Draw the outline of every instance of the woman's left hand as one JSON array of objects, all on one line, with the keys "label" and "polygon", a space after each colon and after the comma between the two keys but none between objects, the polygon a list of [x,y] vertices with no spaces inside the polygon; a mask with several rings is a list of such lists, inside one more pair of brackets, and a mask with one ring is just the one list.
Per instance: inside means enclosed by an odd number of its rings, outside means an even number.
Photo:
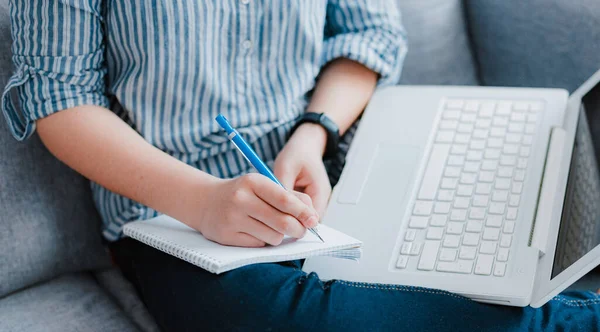
[{"label": "woman's left hand", "polygon": [[314,207],[322,218],[325,211],[331,191],[331,187],[327,173],[322,160],[324,151],[326,146],[327,136],[326,131],[321,126],[314,124],[306,123],[298,127],[276,159],[273,170],[275,175],[288,190],[294,190],[302,192],[310,196]]}]

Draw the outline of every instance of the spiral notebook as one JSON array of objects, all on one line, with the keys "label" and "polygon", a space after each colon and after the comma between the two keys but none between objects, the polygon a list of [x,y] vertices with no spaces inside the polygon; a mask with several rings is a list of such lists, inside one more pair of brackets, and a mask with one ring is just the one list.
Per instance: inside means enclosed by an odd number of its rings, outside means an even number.
[{"label": "spiral notebook", "polygon": [[200,233],[184,224],[166,215],[147,220],[132,222],[125,225],[123,229],[124,234],[157,249],[200,267],[210,272],[218,274],[251,264],[276,262],[307,258],[317,256],[330,256],[345,259],[357,260],[361,257],[360,241],[324,225],[318,225],[318,231],[325,241],[324,244],[308,231],[303,239],[296,239],[289,237],[284,238],[283,243],[278,246],[267,246],[260,248],[244,248],[221,245],[206,239]]}]

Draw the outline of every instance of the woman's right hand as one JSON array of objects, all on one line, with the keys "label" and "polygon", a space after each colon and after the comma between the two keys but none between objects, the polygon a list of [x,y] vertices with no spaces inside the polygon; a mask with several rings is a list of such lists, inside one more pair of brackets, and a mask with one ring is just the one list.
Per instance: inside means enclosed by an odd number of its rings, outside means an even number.
[{"label": "woman's right hand", "polygon": [[208,239],[226,245],[249,247],[261,247],[266,244],[278,245],[282,242],[284,235],[299,238],[303,237],[307,229],[317,226],[319,217],[312,205],[310,197],[303,193],[287,191],[263,175],[253,173],[245,175],[234,179],[220,180],[216,182],[208,197],[202,200],[200,219],[192,225]]}]

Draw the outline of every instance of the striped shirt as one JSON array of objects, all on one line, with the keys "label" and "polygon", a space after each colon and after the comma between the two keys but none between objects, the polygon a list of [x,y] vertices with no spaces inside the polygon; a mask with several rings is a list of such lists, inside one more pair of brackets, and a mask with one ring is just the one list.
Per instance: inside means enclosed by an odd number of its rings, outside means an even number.
[{"label": "striped shirt", "polygon": [[[357,61],[380,74],[380,84],[393,84],[398,81],[406,48],[406,40],[394,2],[389,0],[206,0],[197,1],[124,0],[12,0],[10,10],[12,21],[13,55],[16,71],[9,81],[2,99],[2,108],[12,133],[20,141],[34,133],[36,120],[62,110],[81,105],[96,105],[109,108],[135,129],[145,140],[174,157],[201,170],[222,178],[230,178],[250,171],[251,167],[233,148],[214,120],[217,113],[223,113],[265,160],[271,163],[284,144],[290,128],[304,111],[321,68],[333,59],[344,57]],[[120,238],[123,223],[157,216],[156,211],[92,183],[92,192],[103,221],[103,234],[110,242]],[[14,89],[21,107],[12,104],[9,92]]]}]

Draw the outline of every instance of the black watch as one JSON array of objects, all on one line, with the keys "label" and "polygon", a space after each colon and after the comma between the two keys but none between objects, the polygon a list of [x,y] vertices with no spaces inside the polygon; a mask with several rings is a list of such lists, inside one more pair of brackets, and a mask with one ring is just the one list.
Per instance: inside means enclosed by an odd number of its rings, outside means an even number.
[{"label": "black watch", "polygon": [[327,142],[325,151],[323,159],[328,160],[334,158],[337,152],[340,139],[339,128],[336,123],[323,113],[306,112],[303,115],[290,132],[290,136],[300,125],[307,122],[317,124],[321,126],[326,130],[327,134]]}]

